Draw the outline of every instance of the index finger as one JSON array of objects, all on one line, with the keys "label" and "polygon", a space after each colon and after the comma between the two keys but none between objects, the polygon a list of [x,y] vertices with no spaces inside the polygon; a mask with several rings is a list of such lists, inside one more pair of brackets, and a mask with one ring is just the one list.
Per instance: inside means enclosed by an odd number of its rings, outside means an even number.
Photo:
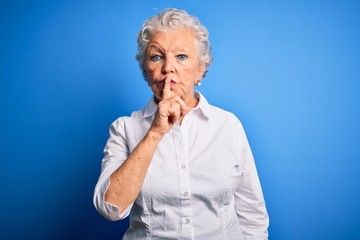
[{"label": "index finger", "polygon": [[171,90],[170,88],[171,84],[171,80],[170,78],[166,78],[164,81],[163,94],[163,99],[167,99],[171,98]]}]

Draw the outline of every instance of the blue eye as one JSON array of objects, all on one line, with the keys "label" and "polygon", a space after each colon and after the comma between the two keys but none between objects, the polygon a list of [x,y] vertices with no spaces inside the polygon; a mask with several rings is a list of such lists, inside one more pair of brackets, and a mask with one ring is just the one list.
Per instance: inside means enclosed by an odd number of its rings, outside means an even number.
[{"label": "blue eye", "polygon": [[187,55],[183,54],[180,54],[176,57],[180,60],[183,61],[187,59],[188,58]]},{"label": "blue eye", "polygon": [[160,60],[163,58],[159,55],[154,55],[150,57],[151,60],[155,62]]}]

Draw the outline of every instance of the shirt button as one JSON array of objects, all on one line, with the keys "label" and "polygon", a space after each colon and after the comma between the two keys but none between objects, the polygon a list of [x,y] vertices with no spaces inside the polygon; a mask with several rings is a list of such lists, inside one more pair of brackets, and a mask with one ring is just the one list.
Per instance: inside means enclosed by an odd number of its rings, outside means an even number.
[{"label": "shirt button", "polygon": [[186,165],[184,164],[180,167],[183,169],[187,168],[186,167]]},{"label": "shirt button", "polygon": [[184,195],[186,197],[189,195],[188,192],[184,192],[183,196]]},{"label": "shirt button", "polygon": [[186,223],[187,225],[190,221],[190,219],[186,219]]}]

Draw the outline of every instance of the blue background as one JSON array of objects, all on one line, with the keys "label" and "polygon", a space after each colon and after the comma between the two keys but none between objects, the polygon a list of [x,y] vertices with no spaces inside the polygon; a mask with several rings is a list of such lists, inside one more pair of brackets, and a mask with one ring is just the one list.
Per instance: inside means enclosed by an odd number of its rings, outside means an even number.
[{"label": "blue background", "polygon": [[168,0],[138,1],[34,1],[1,1],[0,6],[0,44],[1,168],[0,172],[1,210],[0,239],[120,239],[128,222],[108,222],[97,213],[92,204],[93,190],[100,172],[102,153],[108,134],[108,126],[119,116],[127,115],[143,106],[151,95],[135,60],[137,33],[145,19],[167,7],[181,8],[198,17],[209,30],[214,59],[206,78],[198,89],[208,98],[209,102],[235,113],[243,122],[255,157],[270,217],[270,240],[319,239],[360,239],[360,145],[360,1],[200,1],[172,1]]}]

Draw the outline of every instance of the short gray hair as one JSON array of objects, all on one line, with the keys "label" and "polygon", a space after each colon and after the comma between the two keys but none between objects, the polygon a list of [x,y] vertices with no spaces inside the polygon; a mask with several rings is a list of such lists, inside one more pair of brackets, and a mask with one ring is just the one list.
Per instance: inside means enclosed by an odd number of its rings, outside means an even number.
[{"label": "short gray hair", "polygon": [[138,35],[137,41],[138,45],[138,52],[136,58],[139,63],[141,69],[143,73],[145,80],[147,79],[145,68],[145,63],[146,53],[148,46],[149,40],[154,33],[158,32],[169,31],[181,28],[184,28],[193,30],[195,37],[197,41],[196,46],[198,50],[198,57],[201,64],[206,64],[206,68],[209,66],[212,60],[211,52],[211,48],[209,40],[209,35],[208,31],[200,22],[196,17],[189,15],[186,11],[173,8],[167,8],[162,11],[157,15],[151,17],[145,21]]}]

